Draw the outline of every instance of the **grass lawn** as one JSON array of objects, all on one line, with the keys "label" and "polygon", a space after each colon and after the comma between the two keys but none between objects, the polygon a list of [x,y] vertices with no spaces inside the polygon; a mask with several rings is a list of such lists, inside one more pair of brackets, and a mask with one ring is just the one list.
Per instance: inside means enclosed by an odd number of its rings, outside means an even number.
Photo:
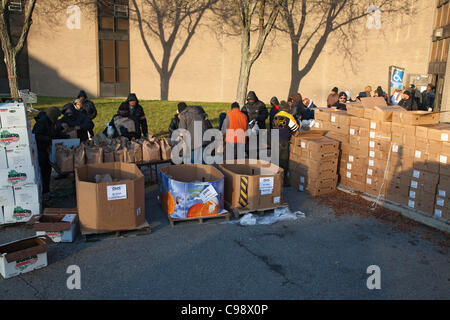
[{"label": "grass lawn", "polygon": [[[149,132],[154,135],[160,135],[169,136],[168,128],[171,120],[176,113],[178,101],[150,101],[140,100],[139,102],[144,109],[149,127]],[[98,114],[94,121],[95,126],[94,131],[96,133],[102,132],[105,128],[105,122],[110,122],[112,118],[116,113],[122,99],[114,99],[101,98],[97,99],[91,99],[97,108]],[[232,103],[217,103],[191,102],[185,101],[189,105],[201,105],[208,114],[211,121],[214,127],[218,128],[219,123],[218,116],[223,111],[229,112]],[[39,111],[46,111],[50,106],[55,106],[61,109],[65,104],[70,102],[74,99],[68,98],[46,97],[38,96],[38,103],[32,106]],[[37,114],[32,114],[32,127],[34,124],[34,116]]]}]

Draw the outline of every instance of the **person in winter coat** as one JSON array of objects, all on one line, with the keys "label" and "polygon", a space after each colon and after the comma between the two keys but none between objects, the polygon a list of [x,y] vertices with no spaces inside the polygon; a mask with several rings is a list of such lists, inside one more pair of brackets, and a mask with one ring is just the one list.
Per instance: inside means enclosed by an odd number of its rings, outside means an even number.
[{"label": "person in winter coat", "polygon": [[[92,121],[96,118],[97,114],[97,111],[95,105],[92,101],[88,100],[88,96],[84,90],[81,90],[78,95],[77,98],[81,103],[81,107],[77,107],[77,109],[87,115],[90,120]],[[92,138],[94,134],[93,130],[90,130],[89,133]]]},{"label": "person in winter coat", "polygon": [[139,101],[135,93],[130,93],[128,96],[127,100],[120,105],[125,105],[129,105],[128,106],[130,110],[130,115],[131,115],[138,120],[139,126],[139,130],[135,131],[142,133],[143,136],[146,137],[148,136],[148,126],[146,117],[144,111],[142,107],[139,103]]},{"label": "person in winter coat", "polygon": [[57,123],[58,129],[62,132],[67,133],[71,131],[76,130],[76,137],[80,139],[81,143],[89,139],[88,135],[88,131],[93,129],[94,125],[92,121],[83,113],[77,110],[75,106],[71,103],[64,105],[62,112],[63,116]]},{"label": "person in winter coat", "polygon": [[38,153],[38,160],[41,174],[42,190],[44,195],[50,192],[50,181],[52,168],[50,163],[49,152],[52,145],[52,140],[61,138],[63,139],[68,137],[59,131],[57,125],[57,120],[61,115],[61,111],[56,107],[51,107],[45,112],[40,112],[35,118],[36,122],[32,131],[35,136]]},{"label": "person in winter coat", "polygon": [[177,109],[177,114],[174,115],[169,126],[169,132],[171,136],[175,130],[179,129],[179,117],[180,113],[184,111],[187,107],[186,103],[182,102],[178,104]]},{"label": "person in winter coat", "polygon": [[397,104],[405,109],[405,110],[410,111],[417,111],[418,109],[417,103],[416,101],[411,94],[411,92],[409,91],[404,91],[402,96],[402,100]]},{"label": "person in winter coat", "polygon": [[338,101],[338,92],[339,92],[337,87],[334,87],[331,92],[327,99],[327,106],[329,109],[333,105]]},{"label": "person in winter coat", "polygon": [[[188,131],[190,135],[190,140],[188,146],[190,143],[191,152],[190,159],[191,163],[195,163],[199,164],[203,163],[203,157],[204,147],[209,143],[203,140],[203,136],[205,131],[211,128],[211,124],[208,119],[208,115],[205,113],[204,109],[200,106],[188,106],[185,110],[180,113],[179,129],[184,129]],[[201,130],[200,132],[194,132],[195,122],[199,122]],[[182,135],[181,135],[181,139],[188,139]],[[193,134],[201,135],[197,137]],[[187,156],[185,153],[185,159]]]},{"label": "person in winter coat", "polygon": [[299,93],[294,93],[292,94],[291,94],[288,100],[288,103],[290,107],[290,111],[298,123],[299,123],[306,118],[306,110],[303,101],[302,95]]},{"label": "person in winter coat", "polygon": [[279,111],[280,105],[279,101],[277,97],[273,97],[270,102],[271,106],[271,109],[269,114],[270,122],[270,129],[274,128],[273,127],[273,120],[275,116]]},{"label": "person in winter coat", "polygon": [[422,110],[422,94],[417,90],[415,85],[413,84],[411,84],[410,89],[411,95],[415,100],[418,107],[418,109]]},{"label": "person in winter coat", "polygon": [[347,98],[347,94],[345,92],[341,92],[339,95],[339,97],[338,101],[332,106],[335,107],[339,110],[347,110],[346,106]]},{"label": "person in winter coat", "polygon": [[435,88],[433,84],[428,84],[426,91],[423,92],[422,97],[422,102],[423,110],[432,111],[434,111],[435,99],[435,94],[434,90]]},{"label": "person in winter coat", "polygon": [[258,98],[254,91],[250,91],[247,96],[247,103],[243,107],[241,111],[247,116],[249,122],[254,122],[258,124],[259,129],[266,129],[266,120],[269,115],[266,105],[261,101]]},{"label": "person in winter coat", "polygon": [[306,116],[304,120],[314,120],[315,118],[315,109],[317,109],[317,107],[314,103],[312,99],[307,98],[303,98],[303,103],[306,107],[305,112]]},{"label": "person in winter coat", "polygon": [[389,103],[388,98],[386,94],[383,90],[381,86],[378,86],[376,90],[374,92],[374,97],[381,97],[385,99],[387,105]]},{"label": "person in winter coat", "polygon": [[[248,120],[246,115],[241,111],[238,103],[234,102],[231,106],[232,111],[228,113],[224,121],[222,128],[222,132],[225,137],[225,146],[226,150],[233,150],[234,159],[241,159],[245,156],[246,132],[248,128]],[[225,160],[233,160],[228,158]]]},{"label": "person in winter coat", "polygon": [[291,136],[293,132],[299,130],[299,125],[294,117],[290,112],[291,108],[286,101],[282,101],[280,105],[280,110],[275,116],[273,122],[273,129],[279,129],[279,151],[280,165],[287,173],[289,162],[289,145]]},{"label": "person in winter coat", "polygon": [[[140,139],[141,137],[140,124],[138,120],[131,113],[130,107],[126,104],[121,104],[116,115],[112,119],[108,125],[114,129],[114,133],[112,137],[115,138],[120,136],[124,136],[130,140],[135,139]],[[107,127],[103,133],[107,136]]]}]

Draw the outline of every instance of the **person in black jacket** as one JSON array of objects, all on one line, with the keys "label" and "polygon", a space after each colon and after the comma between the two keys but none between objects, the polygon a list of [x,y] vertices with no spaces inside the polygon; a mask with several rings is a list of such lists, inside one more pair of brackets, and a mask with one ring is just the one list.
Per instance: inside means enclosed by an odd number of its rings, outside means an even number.
[{"label": "person in black jacket", "polygon": [[263,102],[259,100],[254,91],[249,91],[247,98],[247,103],[243,106],[241,111],[246,115],[250,123],[253,121],[258,124],[259,129],[266,129],[266,119],[268,118],[269,114],[268,110],[266,106]]},{"label": "person in black jacket", "polygon": [[294,116],[295,120],[300,124],[302,121],[306,119],[306,111],[305,106],[303,103],[303,99],[301,94],[299,93],[294,93],[289,96],[288,103],[291,108],[291,109],[290,113]]},{"label": "person in black jacket", "polygon": [[120,105],[125,105],[129,106],[130,111],[130,115],[131,115],[135,118],[136,118],[139,124],[139,129],[138,131],[143,134],[144,138],[148,136],[148,126],[146,117],[144,111],[137,98],[136,94],[132,93],[131,92],[128,96],[127,100]]},{"label": "person in black jacket", "polygon": [[404,91],[402,97],[402,101],[401,99],[398,105],[402,107],[408,111],[416,111],[418,110],[418,106],[416,101],[413,96],[412,96],[410,91]]},{"label": "person in black jacket", "polygon": [[172,133],[178,129],[179,129],[180,115],[187,107],[186,103],[182,102],[178,104],[177,109],[177,114],[174,115],[169,126],[169,132],[171,136],[172,134]]},{"label": "person in black jacket", "polygon": [[339,99],[338,100],[332,107],[336,107],[339,110],[347,110],[346,106],[347,98],[348,98],[346,93],[345,92],[341,92],[339,95]]},{"label": "person in black jacket", "polygon": [[79,138],[81,142],[83,142],[89,139],[88,135],[88,131],[93,129],[94,125],[92,121],[83,113],[77,110],[75,106],[71,103],[64,105],[62,110],[63,116],[57,123],[58,130],[62,132],[66,133],[71,130],[75,129],[77,132],[77,138]]},{"label": "person in black jacket", "polygon": [[[129,140],[136,139],[140,139],[141,137],[140,124],[138,120],[131,114],[130,107],[126,104],[121,104],[116,115],[112,119],[108,125],[114,129],[113,139],[119,136],[127,137]],[[134,122],[134,128],[122,126],[119,124],[126,118]],[[107,136],[107,127],[103,133]]]},{"label": "person in black jacket", "polygon": [[[83,90],[81,90],[78,95],[77,98],[81,103],[81,107],[77,105],[77,109],[87,115],[90,120],[92,121],[96,118],[97,114],[97,111],[94,103],[88,99],[86,92]],[[90,136],[93,137],[94,135],[93,129],[92,128],[89,132]]]},{"label": "person in black jacket", "polygon": [[277,97],[273,97],[270,102],[271,106],[271,109],[269,114],[270,122],[270,129],[274,128],[273,127],[273,121],[276,114],[280,111],[280,107],[281,105]]},{"label": "person in black jacket", "polygon": [[42,185],[44,195],[50,191],[50,180],[52,168],[50,163],[49,154],[53,139],[63,138],[67,138],[67,136],[59,132],[57,125],[57,120],[61,115],[61,111],[56,107],[51,107],[45,112],[40,112],[35,118],[36,122],[32,131],[35,136],[38,153],[38,160],[40,168]]},{"label": "person in black jacket", "polygon": [[435,100],[436,96],[434,90],[436,89],[435,88],[433,84],[428,84],[427,87],[426,92],[425,90],[422,94],[422,104],[423,110],[428,111],[432,111],[434,110]]}]

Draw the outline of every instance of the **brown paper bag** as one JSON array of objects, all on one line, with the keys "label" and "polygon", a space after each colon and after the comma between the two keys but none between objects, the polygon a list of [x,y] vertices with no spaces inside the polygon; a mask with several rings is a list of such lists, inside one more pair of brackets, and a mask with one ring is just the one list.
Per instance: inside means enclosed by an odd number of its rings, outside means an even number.
[{"label": "brown paper bag", "polygon": [[134,152],[134,158],[136,163],[144,161],[143,160],[143,158],[142,145],[137,142],[133,141],[129,143],[132,145]]},{"label": "brown paper bag", "polygon": [[85,149],[83,144],[81,144],[81,145],[75,148],[74,149],[74,168],[76,169],[85,165],[86,163],[86,156]]},{"label": "brown paper bag", "polygon": [[108,163],[115,162],[115,157],[113,149],[109,146],[107,146],[103,148],[103,161],[104,163]]},{"label": "brown paper bag", "polygon": [[94,164],[103,163],[103,148],[101,147],[93,146],[95,147],[87,146],[85,147],[86,153],[86,164]]},{"label": "brown paper bag", "polygon": [[72,149],[67,149],[61,142],[60,144],[56,144],[56,164],[59,169],[62,173],[70,173],[74,171],[74,154]]},{"label": "brown paper bag", "polygon": [[115,146],[114,153],[114,158],[115,162],[125,162],[125,150],[120,146],[122,145],[118,144]]},{"label": "brown paper bag", "polygon": [[160,161],[161,159],[160,149],[159,145],[155,142],[145,141],[142,146],[143,160],[145,162],[149,162]]},{"label": "brown paper bag", "polygon": [[171,160],[171,148],[166,138],[163,137],[159,139],[159,143],[161,151],[161,154],[162,160]]},{"label": "brown paper bag", "polygon": [[130,145],[128,146],[123,148],[124,152],[124,162],[129,163],[135,163],[134,152],[134,150],[132,146]]}]

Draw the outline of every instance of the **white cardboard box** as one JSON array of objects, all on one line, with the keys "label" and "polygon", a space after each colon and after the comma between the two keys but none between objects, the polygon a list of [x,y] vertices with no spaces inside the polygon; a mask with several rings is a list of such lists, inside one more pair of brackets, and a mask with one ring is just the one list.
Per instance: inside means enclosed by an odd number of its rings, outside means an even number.
[{"label": "white cardboard box", "polygon": [[3,207],[0,207],[0,225],[5,224],[4,219],[3,211]]},{"label": "white cardboard box", "polygon": [[55,163],[56,161],[56,145],[62,143],[66,148],[77,147],[80,145],[80,139],[56,139],[52,140],[52,146],[50,156],[50,161],[51,163]]},{"label": "white cardboard box", "polygon": [[4,147],[0,147],[0,169],[4,169],[8,168],[8,166],[6,154],[6,149]]},{"label": "white cardboard box", "polygon": [[27,184],[29,185],[17,186],[13,187],[14,193],[15,205],[17,206],[21,206],[34,203],[40,203],[39,188],[40,187],[36,184]]},{"label": "white cardboard box", "polygon": [[4,217],[5,223],[15,223],[28,222],[31,218],[31,217],[35,215],[39,215],[41,212],[40,203],[36,203],[32,204],[28,204],[20,206],[4,206]]},{"label": "white cardboard box", "polygon": [[61,214],[53,215],[55,214],[48,215],[44,215],[35,218],[38,219],[37,223],[34,223],[33,228],[36,232],[36,236],[41,236],[45,235],[49,237],[52,241],[56,243],[65,242],[71,243],[75,240],[78,228],[78,214]]},{"label": "white cardboard box", "polygon": [[38,269],[48,266],[47,255],[48,247],[45,241],[38,237],[34,237],[5,244],[0,246],[0,273],[5,279],[9,278]]},{"label": "white cardboard box", "polygon": [[2,128],[23,127],[27,127],[27,121],[25,105],[22,103],[0,103],[0,115],[2,126]]},{"label": "white cardboard box", "polygon": [[0,206],[14,206],[15,204],[13,188],[11,187],[0,187]]},{"label": "white cardboard box", "polygon": [[0,169],[0,186],[18,186],[28,184],[33,184],[37,183],[35,167],[20,167],[17,168]]},{"label": "white cardboard box", "polygon": [[33,157],[32,152],[30,146],[21,146],[23,147],[11,148],[6,148],[6,152],[7,162],[8,168],[23,167],[33,167],[34,165]]},{"label": "white cardboard box", "polygon": [[14,128],[4,128],[0,129],[0,147],[13,148],[23,146],[29,146],[31,141],[31,133],[28,127],[16,127]]}]

